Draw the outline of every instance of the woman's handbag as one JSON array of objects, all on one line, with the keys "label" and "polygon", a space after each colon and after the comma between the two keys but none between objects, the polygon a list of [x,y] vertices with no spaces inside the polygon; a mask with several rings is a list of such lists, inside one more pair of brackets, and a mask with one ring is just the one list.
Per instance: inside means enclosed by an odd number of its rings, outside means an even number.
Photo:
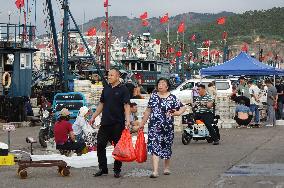
[{"label": "woman's handbag", "polygon": [[114,159],[123,162],[131,162],[135,160],[136,158],[135,152],[134,149],[132,142],[132,138],[129,129],[124,129],[123,131],[120,139],[116,145],[112,153]]},{"label": "woman's handbag", "polygon": [[143,130],[139,128],[137,138],[135,146],[136,161],[139,163],[141,163],[146,162],[147,158],[147,151],[145,139]]}]

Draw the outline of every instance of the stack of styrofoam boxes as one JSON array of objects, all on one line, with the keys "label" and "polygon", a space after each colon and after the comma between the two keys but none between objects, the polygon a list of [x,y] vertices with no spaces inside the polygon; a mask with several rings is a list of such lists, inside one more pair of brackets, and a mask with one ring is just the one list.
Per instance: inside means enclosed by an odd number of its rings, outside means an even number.
[{"label": "stack of styrofoam boxes", "polygon": [[34,115],[35,116],[39,116],[40,114],[39,115],[40,107],[38,103],[37,105],[37,98],[30,98],[30,101]]},{"label": "stack of styrofoam boxes", "polygon": [[262,121],[266,121],[267,117],[267,105],[260,105],[259,107],[260,117],[261,122]]},{"label": "stack of styrofoam boxes", "polygon": [[[131,99],[131,102],[135,102],[137,105],[137,113],[138,121],[142,122],[141,121],[143,117],[143,115],[147,107],[148,103],[148,99]],[[148,121],[145,125],[144,131],[147,132],[148,128]]]},{"label": "stack of styrofoam boxes", "polygon": [[93,84],[91,86],[91,90],[92,104],[92,108],[96,108],[96,107],[99,103],[100,99],[103,89],[103,85],[99,85]]},{"label": "stack of styrofoam boxes", "polygon": [[218,95],[216,99],[216,115],[220,115],[220,119],[218,123],[218,127],[221,128],[231,128],[236,126],[235,123],[235,121],[233,119],[234,115],[235,107],[234,103],[230,100],[230,97],[231,96],[223,94],[225,95]]},{"label": "stack of styrofoam boxes", "polygon": [[187,124],[182,124],[182,116],[184,115],[188,115],[186,114],[192,113],[192,109],[188,106],[186,104],[186,111],[182,114],[179,116],[174,116],[174,126],[175,132],[181,132],[186,126],[187,128]]},{"label": "stack of styrofoam boxes", "polygon": [[[2,67],[1,65],[2,61],[1,63],[2,59],[1,59],[0,62],[0,78],[4,77],[3,76],[2,68],[1,67]],[[0,86],[0,92],[2,96],[2,94],[4,89],[1,83]],[[2,58],[2,55],[1,57],[0,58]]]},{"label": "stack of styrofoam boxes", "polygon": [[77,92],[82,92],[80,93],[84,94],[84,95],[86,99],[88,107],[89,106],[91,105],[93,100],[91,96],[92,96],[91,93],[91,81],[89,80],[74,80],[74,91]]}]

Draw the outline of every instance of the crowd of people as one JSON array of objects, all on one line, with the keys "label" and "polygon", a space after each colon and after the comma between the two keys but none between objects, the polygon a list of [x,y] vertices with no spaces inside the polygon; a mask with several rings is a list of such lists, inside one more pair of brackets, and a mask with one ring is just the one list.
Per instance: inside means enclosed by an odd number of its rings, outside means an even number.
[{"label": "crowd of people", "polygon": [[[164,166],[163,175],[171,175],[170,165],[170,161],[172,154],[172,147],[174,135],[174,116],[179,116],[185,112],[186,108],[179,100],[176,96],[170,93],[170,81],[166,78],[160,78],[156,84],[156,88],[151,95],[141,121],[139,121],[136,115],[137,111],[137,104],[129,101],[132,99],[142,99],[140,88],[132,84],[130,80],[126,83],[122,83],[120,79],[120,72],[116,69],[111,69],[108,74],[108,84],[104,86],[96,111],[92,115],[90,110],[86,107],[82,107],[74,124],[68,122],[70,113],[67,108],[62,109],[60,113],[60,119],[56,122],[54,130],[57,149],[75,150],[78,155],[82,154],[87,142],[83,136],[84,130],[93,126],[98,127],[94,123],[96,118],[102,113],[101,120],[97,134],[96,145],[99,169],[94,175],[96,177],[108,174],[109,172],[107,164],[106,149],[109,142],[115,146],[118,142],[124,129],[129,129],[131,133],[134,133],[143,128],[148,121],[148,135],[147,150],[151,155],[153,170],[149,178],[156,178],[159,176],[158,172],[160,159],[164,159]],[[236,122],[240,125],[246,125],[250,124],[254,115],[253,124],[259,124],[259,115],[260,89],[251,81],[246,81],[245,77],[240,77],[238,86],[233,92],[232,97],[238,104],[236,108]],[[195,117],[202,120],[207,128],[213,141],[213,145],[218,145],[220,138],[219,130],[217,130],[212,125],[215,113],[215,102],[217,95],[217,91],[214,81],[208,85],[208,88],[201,84],[195,86],[195,93],[192,105],[195,109]],[[270,80],[266,80],[267,92],[268,125],[275,125],[275,105],[278,100],[278,107],[282,108],[277,117],[283,118],[283,86],[281,85],[274,87]],[[121,177],[122,162],[115,159],[113,171],[116,178]],[[92,117],[88,120],[88,116]]]},{"label": "crowd of people", "polygon": [[248,127],[248,125],[255,126],[260,126],[260,114],[259,110],[261,105],[265,104],[267,107],[267,120],[264,124],[267,126],[275,126],[276,119],[282,119],[283,109],[283,86],[280,80],[277,81],[276,86],[273,85],[272,81],[268,79],[264,81],[265,87],[264,95],[266,95],[266,99],[264,101],[260,99],[263,96],[259,87],[251,80],[246,81],[245,77],[239,77],[239,83],[238,87],[234,90],[231,98],[237,102],[238,104],[236,108],[236,116],[235,118],[240,127]]}]

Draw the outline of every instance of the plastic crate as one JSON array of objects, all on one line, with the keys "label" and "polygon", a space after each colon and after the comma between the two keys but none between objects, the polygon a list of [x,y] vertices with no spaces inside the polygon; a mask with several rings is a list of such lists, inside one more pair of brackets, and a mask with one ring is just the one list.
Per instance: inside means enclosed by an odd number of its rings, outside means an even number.
[{"label": "plastic crate", "polygon": [[14,156],[15,155],[9,154],[7,155],[9,156],[0,156],[0,166],[10,166],[15,165]]}]

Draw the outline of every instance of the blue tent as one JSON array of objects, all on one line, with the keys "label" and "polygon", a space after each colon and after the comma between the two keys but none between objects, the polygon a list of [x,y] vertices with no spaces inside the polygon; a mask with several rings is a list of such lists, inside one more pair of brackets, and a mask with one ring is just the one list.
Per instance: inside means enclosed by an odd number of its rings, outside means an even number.
[{"label": "blue tent", "polygon": [[204,68],[200,70],[202,76],[216,75],[215,76],[221,75],[225,76],[226,75],[234,75],[238,76],[243,75],[256,75],[260,76],[275,75],[284,75],[284,70],[280,69],[264,64],[260,62],[256,59],[251,57],[247,53],[243,52],[242,51],[239,55],[223,63],[223,64],[207,68]]}]

